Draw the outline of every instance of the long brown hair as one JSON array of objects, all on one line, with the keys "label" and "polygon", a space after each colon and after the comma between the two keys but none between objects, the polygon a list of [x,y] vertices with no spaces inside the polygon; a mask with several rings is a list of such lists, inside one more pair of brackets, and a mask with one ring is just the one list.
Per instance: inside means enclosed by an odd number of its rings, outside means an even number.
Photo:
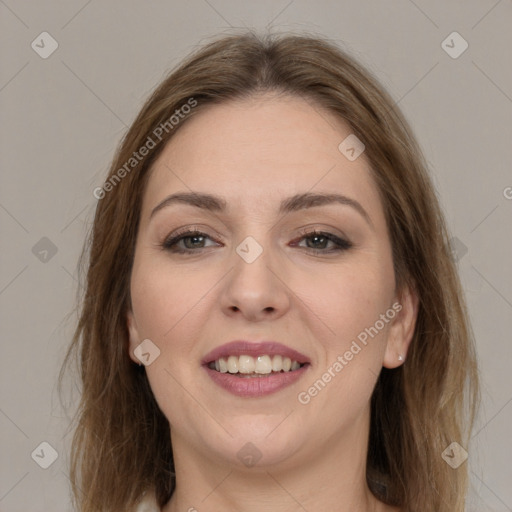
[{"label": "long brown hair", "polygon": [[[169,423],[155,402],[144,368],[140,369],[129,359],[126,314],[130,307],[130,277],[142,199],[151,166],[173,134],[206,105],[249,96],[258,92],[273,91],[295,94],[343,119],[366,147],[365,154],[381,196],[392,245],[397,289],[407,284],[415,289],[419,298],[418,316],[406,363],[394,371],[383,368],[372,397],[367,472],[367,481],[372,491],[382,501],[412,512],[462,512],[468,483],[467,463],[454,470],[441,455],[453,441],[467,448],[479,398],[478,378],[473,338],[458,274],[452,257],[446,225],[428,174],[428,167],[409,126],[392,99],[373,76],[345,52],[323,37],[300,35],[258,36],[250,32],[225,36],[203,46],[178,67],[154,91],[127,132],[116,153],[104,188],[100,192],[92,230],[81,259],[86,272],[78,325],[59,376],[75,354],[79,365],[82,389],[71,453],[70,477],[75,503],[81,512],[115,512],[131,510],[146,490],[154,490],[160,507],[170,499],[175,483]],[[197,103],[174,126],[168,119],[192,99]],[[149,136],[156,144],[145,157],[126,165],[147,141]],[[167,123],[167,130],[160,129],[158,142],[154,131]]]}]

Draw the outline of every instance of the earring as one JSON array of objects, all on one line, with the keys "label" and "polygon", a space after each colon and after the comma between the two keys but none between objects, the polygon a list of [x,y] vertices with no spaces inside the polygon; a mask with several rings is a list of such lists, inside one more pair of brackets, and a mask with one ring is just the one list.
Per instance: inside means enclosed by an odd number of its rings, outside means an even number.
[{"label": "earring", "polygon": [[398,360],[402,362],[403,360],[404,362],[404,358],[402,354],[398,355]]}]

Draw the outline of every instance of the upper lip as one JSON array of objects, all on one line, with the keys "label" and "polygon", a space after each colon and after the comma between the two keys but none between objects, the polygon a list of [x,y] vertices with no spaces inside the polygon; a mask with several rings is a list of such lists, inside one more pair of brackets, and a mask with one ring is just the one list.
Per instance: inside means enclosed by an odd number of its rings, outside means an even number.
[{"label": "upper lip", "polygon": [[215,348],[202,358],[202,364],[206,365],[223,357],[227,358],[231,355],[238,356],[243,355],[247,355],[255,357],[262,355],[280,355],[285,357],[289,357],[292,361],[296,361],[302,364],[310,362],[309,358],[303,354],[287,346],[275,341],[266,341],[254,342],[242,340],[235,340]]}]

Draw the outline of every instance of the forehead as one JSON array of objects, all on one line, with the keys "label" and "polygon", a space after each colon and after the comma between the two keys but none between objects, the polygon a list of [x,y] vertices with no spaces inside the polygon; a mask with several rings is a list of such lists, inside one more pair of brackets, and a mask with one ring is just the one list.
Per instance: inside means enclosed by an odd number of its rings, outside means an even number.
[{"label": "forehead", "polygon": [[350,127],[341,119],[311,101],[299,97],[266,94],[259,96],[208,106],[187,120],[168,143],[153,165],[144,200],[144,213],[169,194],[178,191],[198,191],[224,196],[232,209],[255,210],[276,205],[282,197],[304,192],[337,192],[365,203],[367,209],[378,215],[380,200],[370,173],[370,168],[363,154],[354,161],[349,161],[338,149],[339,144],[352,133]]}]

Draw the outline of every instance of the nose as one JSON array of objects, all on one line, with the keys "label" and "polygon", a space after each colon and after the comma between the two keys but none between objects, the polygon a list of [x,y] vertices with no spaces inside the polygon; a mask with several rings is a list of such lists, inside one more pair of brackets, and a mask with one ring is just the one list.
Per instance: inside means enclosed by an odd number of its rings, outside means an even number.
[{"label": "nose", "polygon": [[250,321],[255,322],[266,320],[274,320],[284,315],[290,306],[290,295],[291,291],[286,284],[286,276],[284,270],[271,258],[270,249],[263,248],[261,254],[253,261],[245,259],[235,252],[233,256],[233,268],[228,274],[222,292],[220,303],[223,311],[226,315],[235,317],[240,316]]}]

